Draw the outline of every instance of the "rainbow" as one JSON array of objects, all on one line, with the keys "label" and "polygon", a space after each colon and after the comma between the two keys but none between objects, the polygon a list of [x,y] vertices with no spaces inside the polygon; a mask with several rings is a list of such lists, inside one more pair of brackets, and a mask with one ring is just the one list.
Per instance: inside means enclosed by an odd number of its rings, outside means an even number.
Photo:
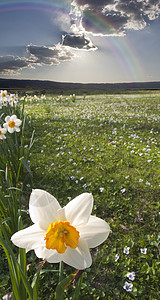
[{"label": "rainbow", "polygon": [[[87,10],[84,13],[85,27],[88,33],[92,33],[96,36],[97,35],[101,36],[103,43],[106,47],[106,49],[109,49],[114,57],[117,64],[118,64],[120,72],[122,72],[126,79],[125,81],[143,81],[146,76],[146,72],[142,63],[136,52],[135,48],[131,45],[126,36],[117,36],[121,33],[117,29],[115,25],[108,18],[98,11],[91,7],[92,8]],[[70,8],[69,1],[61,0],[31,0],[25,1],[19,0],[15,1],[9,0],[1,0],[0,5],[0,14],[5,12],[17,10],[38,10],[47,12],[51,12],[63,15],[68,15]],[[112,36],[105,36],[106,31],[114,35]]]},{"label": "rainbow", "polygon": [[29,0],[25,1],[19,0],[15,1],[9,0],[2,0],[0,3],[0,13],[2,13],[10,11],[25,10],[37,10],[49,12],[61,12],[62,14],[66,14],[64,6],[65,0],[55,0],[57,1],[47,0],[44,1],[40,0]]},{"label": "rainbow", "polygon": [[[90,6],[91,9],[86,10],[84,14],[86,21],[84,24],[86,29],[89,33],[93,33],[93,35],[102,37],[104,45],[111,51],[115,58],[120,68],[125,75],[127,81],[138,81],[137,80],[143,81],[146,76],[146,72],[142,62],[139,57],[134,47],[129,41],[125,35],[121,35],[119,30],[113,22],[103,14]],[[106,32],[109,32],[108,37]]]}]

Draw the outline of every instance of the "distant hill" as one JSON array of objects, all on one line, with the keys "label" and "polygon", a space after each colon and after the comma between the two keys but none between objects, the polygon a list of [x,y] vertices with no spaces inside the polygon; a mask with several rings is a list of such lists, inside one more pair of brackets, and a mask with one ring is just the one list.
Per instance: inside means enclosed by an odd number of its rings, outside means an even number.
[{"label": "distant hill", "polygon": [[7,79],[0,79],[0,89],[22,90],[56,90],[66,91],[73,90],[82,90],[91,91],[96,90],[100,91],[117,90],[159,90],[160,88],[160,81],[156,82],[141,82],[119,83],[72,83],[60,82],[41,80],[29,80]]}]

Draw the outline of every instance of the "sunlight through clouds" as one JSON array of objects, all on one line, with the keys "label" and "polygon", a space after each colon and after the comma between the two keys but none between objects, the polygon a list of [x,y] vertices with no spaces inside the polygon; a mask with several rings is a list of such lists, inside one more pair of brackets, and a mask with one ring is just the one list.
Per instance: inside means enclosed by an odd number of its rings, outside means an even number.
[{"label": "sunlight through clouds", "polygon": [[[19,77],[22,73],[26,78],[29,71],[36,76],[44,78],[43,68],[50,66],[52,69],[50,74],[55,74],[56,78],[61,68],[61,63],[63,67],[63,73],[68,80],[68,62],[72,70],[72,64],[76,64],[77,57],[83,58],[83,52],[89,52],[86,54],[87,61],[91,61],[93,56],[91,53],[99,52],[97,56],[94,56],[93,62],[95,70],[99,64],[99,59],[105,67],[101,70],[105,75],[101,81],[105,82],[109,77],[108,68],[112,74],[119,74],[116,80],[121,76],[123,81],[130,80],[136,80],[131,76],[126,78],[124,64],[132,63],[128,54],[122,47],[123,43],[129,46],[128,39],[133,43],[143,62],[147,67],[147,75],[144,76],[144,80],[151,78],[158,78],[156,69],[158,56],[159,43],[157,37],[159,30],[160,5],[158,0],[85,0],[69,0],[41,1],[37,0],[24,2],[20,0],[16,3],[15,1],[6,1],[2,0],[0,4],[0,27],[4,29],[0,33],[0,40],[4,41],[0,48],[0,76],[13,76],[14,74]],[[92,63],[87,69],[85,73],[85,81],[89,82],[92,74],[88,71],[92,68]],[[148,56],[152,49],[154,53],[153,59],[148,60]],[[142,80],[142,76],[136,73],[137,80]],[[104,62],[111,62],[112,67],[110,69],[110,63],[106,66]],[[132,50],[134,56],[139,57],[134,50]],[[38,73],[36,71],[38,66],[42,66]],[[95,71],[95,81],[99,81]],[[140,38],[140,32],[142,32],[142,38]],[[134,62],[132,68],[136,65]],[[145,34],[148,33],[148,38]],[[108,49],[110,53],[108,56]]]}]

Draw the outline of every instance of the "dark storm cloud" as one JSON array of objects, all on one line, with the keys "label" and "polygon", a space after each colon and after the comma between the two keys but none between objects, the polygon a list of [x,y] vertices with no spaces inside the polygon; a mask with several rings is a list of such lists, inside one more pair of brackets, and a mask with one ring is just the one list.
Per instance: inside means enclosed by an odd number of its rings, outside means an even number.
[{"label": "dark storm cloud", "polygon": [[90,39],[85,37],[84,35],[72,35],[68,34],[64,36],[62,36],[62,43],[63,45],[78,49],[89,50],[95,50],[97,49],[96,46],[94,46]]},{"label": "dark storm cloud", "polygon": [[16,72],[21,70],[26,67],[29,67],[31,65],[29,61],[25,58],[22,58],[14,56],[0,56],[0,73],[3,74],[16,73]]}]

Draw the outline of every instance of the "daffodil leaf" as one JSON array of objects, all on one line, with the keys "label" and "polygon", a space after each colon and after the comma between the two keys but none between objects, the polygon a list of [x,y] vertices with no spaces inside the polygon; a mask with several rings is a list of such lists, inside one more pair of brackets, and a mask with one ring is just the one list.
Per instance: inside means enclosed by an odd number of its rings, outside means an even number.
[{"label": "daffodil leaf", "polygon": [[74,276],[76,275],[72,274],[68,276],[60,282],[58,284],[56,288],[55,295],[55,300],[63,300],[64,298],[64,291],[69,285],[73,280],[76,277]]}]

